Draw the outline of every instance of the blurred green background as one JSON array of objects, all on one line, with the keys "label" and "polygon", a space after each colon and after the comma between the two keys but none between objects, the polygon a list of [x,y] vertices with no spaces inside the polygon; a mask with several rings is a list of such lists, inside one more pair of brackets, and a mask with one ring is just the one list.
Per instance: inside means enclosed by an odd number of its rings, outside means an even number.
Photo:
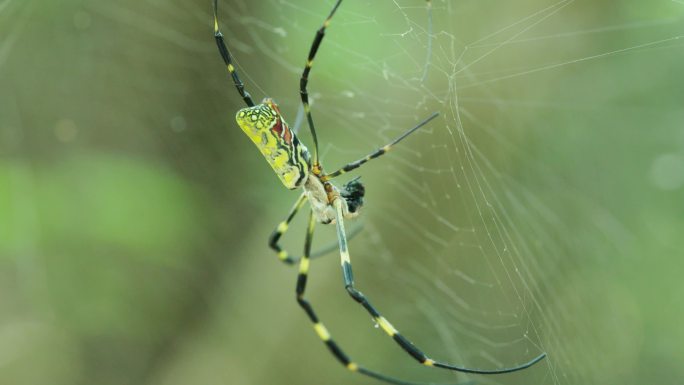
[{"label": "blurred green background", "polygon": [[[530,370],[503,376],[464,376],[418,367],[386,338],[345,294],[335,253],[312,265],[309,295],[332,334],[355,360],[378,371],[416,381],[457,382],[469,379],[486,384],[679,384],[684,383],[684,286],[680,277],[684,267],[684,86],[682,41],[684,4],[676,1],[528,1],[434,0],[431,45],[425,1],[414,0],[345,0],[331,25],[312,72],[310,86],[324,164],[329,170],[362,156],[437,110],[441,117],[399,147],[352,176],[362,174],[368,191],[358,236],[350,243],[358,285],[397,327],[432,356],[466,366],[489,368],[515,365],[546,351],[550,357]],[[378,382],[347,372],[327,353],[294,300],[296,269],[281,265],[266,245],[267,236],[298,196],[282,187],[261,156],[236,125],[232,116],[242,105],[214,46],[210,1],[88,1],[1,0],[0,5],[0,384],[370,384]],[[292,124],[299,106],[298,78],[313,35],[332,5],[331,1],[221,1],[221,25],[248,89],[255,99],[274,97]],[[284,243],[294,253],[301,251],[304,222],[298,217]],[[335,240],[332,227],[319,225],[315,249]],[[312,143],[304,127],[300,139]]]}]

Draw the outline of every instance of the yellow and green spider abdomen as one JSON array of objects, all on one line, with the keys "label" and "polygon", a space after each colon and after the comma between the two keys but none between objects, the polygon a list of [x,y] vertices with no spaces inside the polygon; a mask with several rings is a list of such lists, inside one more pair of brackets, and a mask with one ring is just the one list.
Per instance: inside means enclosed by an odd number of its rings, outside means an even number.
[{"label": "yellow and green spider abdomen", "polygon": [[239,110],[236,116],[236,121],[241,128],[259,149],[281,181],[289,190],[302,186],[308,175],[309,165],[309,154],[307,149],[290,129],[282,117],[276,104],[270,99],[265,99],[261,104]]}]

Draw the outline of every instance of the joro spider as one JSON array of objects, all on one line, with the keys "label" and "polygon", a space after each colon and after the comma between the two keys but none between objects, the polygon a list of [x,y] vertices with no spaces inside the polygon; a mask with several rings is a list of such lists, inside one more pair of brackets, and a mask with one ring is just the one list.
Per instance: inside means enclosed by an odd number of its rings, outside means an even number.
[{"label": "joro spider", "polygon": [[[344,286],[349,295],[367,311],[386,334],[392,338],[403,350],[420,363],[427,366],[474,374],[502,374],[526,369],[544,358],[546,353],[541,354],[532,360],[520,365],[508,368],[487,370],[466,368],[432,359],[400,333],[370,302],[355,286],[344,223],[344,219],[356,218],[363,203],[364,187],[357,177],[339,189],[330,181],[334,178],[359,167],[369,161],[386,153],[395,145],[438,116],[437,111],[386,145],[358,160],[351,162],[331,173],[324,172],[318,156],[318,142],[308,98],[307,84],[313,61],[331,20],[343,0],[337,0],[328,16],[316,33],[300,80],[300,95],[313,141],[313,157],[285,122],[277,105],[272,99],[266,98],[256,106],[240,79],[232,62],[230,53],[219,30],[218,13],[218,0],[214,0],[214,34],[218,49],[237,90],[247,106],[236,113],[236,121],[240,127],[259,149],[283,184],[289,189],[303,188],[302,192],[284,221],[279,224],[270,237],[269,245],[277,254],[280,260],[288,264],[299,262],[299,272],[296,287],[296,300],[306,313],[313,325],[314,330],[336,359],[348,369],[385,382],[401,385],[419,385],[370,370],[353,361],[332,338],[330,334],[318,317],[309,301],[304,297],[309,269],[314,228],[317,221],[323,224],[336,224]],[[280,238],[287,231],[289,224],[308,199],[311,207],[309,216],[303,256],[295,259],[279,245]],[[430,8],[430,0],[426,0]]]}]

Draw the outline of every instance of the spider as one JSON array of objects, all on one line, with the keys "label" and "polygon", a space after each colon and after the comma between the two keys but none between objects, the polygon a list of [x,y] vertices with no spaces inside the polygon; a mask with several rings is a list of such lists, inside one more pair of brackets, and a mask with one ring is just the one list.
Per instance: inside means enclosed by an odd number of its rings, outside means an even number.
[{"label": "spider", "polygon": [[[328,16],[317,31],[309,52],[300,81],[300,96],[313,141],[313,155],[302,143],[284,120],[277,104],[268,97],[256,106],[239,77],[219,27],[218,14],[218,0],[213,0],[214,32],[217,47],[237,90],[248,107],[239,110],[236,115],[237,124],[254,143],[266,159],[285,187],[291,190],[301,188],[303,191],[291,209],[285,220],[278,224],[269,239],[269,245],[277,254],[280,260],[288,264],[300,263],[296,288],[296,300],[312,322],[314,330],[335,358],[349,370],[389,383],[401,385],[416,385],[366,368],[352,360],[332,338],[330,333],[319,319],[312,305],[304,296],[310,263],[314,227],[317,222],[336,225],[344,287],[348,294],[372,316],[377,325],[407,353],[422,365],[466,373],[485,374],[500,374],[523,370],[542,360],[546,352],[523,364],[509,368],[485,370],[468,368],[432,359],[400,333],[371,303],[368,298],[357,289],[354,281],[344,222],[357,216],[362,205],[365,191],[364,185],[356,178],[339,188],[334,185],[331,180],[385,154],[395,145],[437,117],[438,113],[434,113],[389,143],[362,158],[347,164],[338,170],[328,173],[324,172],[318,155],[318,142],[310,107],[307,86],[313,62],[330,22],[343,0],[337,0]],[[299,258],[293,257],[279,245],[279,240],[287,230],[291,221],[308,200],[310,207],[303,257]]]}]

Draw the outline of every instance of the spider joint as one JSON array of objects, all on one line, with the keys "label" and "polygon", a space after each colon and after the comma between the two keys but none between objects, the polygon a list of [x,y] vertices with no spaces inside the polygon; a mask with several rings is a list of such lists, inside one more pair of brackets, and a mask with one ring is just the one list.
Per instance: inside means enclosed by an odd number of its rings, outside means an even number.
[{"label": "spider joint", "polygon": [[352,286],[348,284],[345,288],[349,294],[356,302],[360,303],[364,303],[366,300],[364,295],[358,290]]}]

